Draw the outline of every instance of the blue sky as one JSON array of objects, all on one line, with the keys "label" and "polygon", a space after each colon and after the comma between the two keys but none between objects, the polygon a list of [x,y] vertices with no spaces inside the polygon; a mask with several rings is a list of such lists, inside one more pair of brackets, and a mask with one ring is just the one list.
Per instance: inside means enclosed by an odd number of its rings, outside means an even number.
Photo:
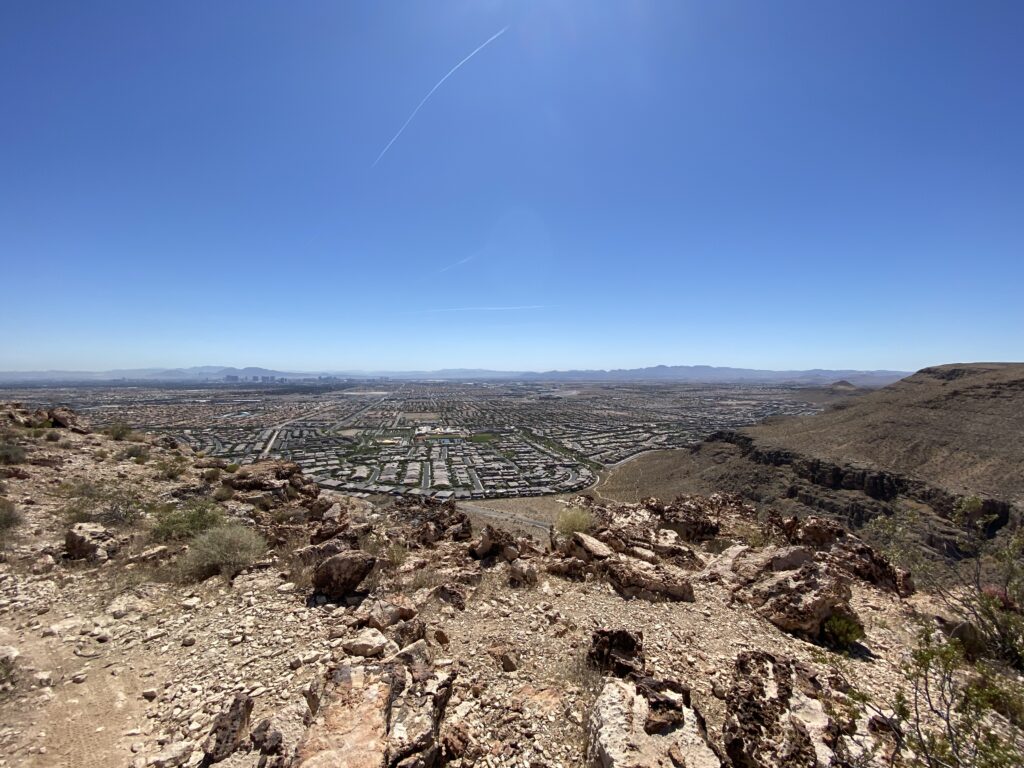
[{"label": "blue sky", "polygon": [[[1018,2],[586,2],[247,2],[4,2],[0,9],[0,370],[247,363],[285,369],[566,368],[698,363],[776,368],[835,367],[911,369],[954,360],[1024,360],[1024,5]],[[466,55],[507,27],[436,90],[376,165],[374,161],[432,87]]]}]

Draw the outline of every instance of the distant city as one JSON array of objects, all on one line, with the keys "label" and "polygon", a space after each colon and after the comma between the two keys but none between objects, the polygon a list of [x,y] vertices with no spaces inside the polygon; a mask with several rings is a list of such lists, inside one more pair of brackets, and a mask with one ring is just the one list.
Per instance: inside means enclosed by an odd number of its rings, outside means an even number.
[{"label": "distant city", "polygon": [[593,485],[600,470],[646,451],[691,446],[715,431],[753,424],[771,416],[809,414],[821,409],[809,398],[809,388],[762,384],[605,383],[498,381],[459,382],[378,380],[345,382],[322,376],[307,382],[286,379],[270,373],[225,373],[221,381],[208,385],[90,386],[7,389],[4,398],[39,404],[68,403],[99,428],[118,422],[165,435],[200,452],[243,465],[268,457],[295,461],[323,487],[359,495],[384,494],[459,500],[547,495],[577,491]]}]

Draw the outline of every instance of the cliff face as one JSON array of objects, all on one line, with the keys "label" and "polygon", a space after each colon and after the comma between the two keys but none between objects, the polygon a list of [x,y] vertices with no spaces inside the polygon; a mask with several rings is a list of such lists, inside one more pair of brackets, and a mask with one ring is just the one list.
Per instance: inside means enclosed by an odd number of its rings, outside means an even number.
[{"label": "cliff face", "polygon": [[[914,478],[909,478],[898,473],[837,463],[824,459],[804,456],[786,449],[759,446],[748,434],[724,430],[708,438],[708,443],[727,443],[739,447],[741,456],[749,462],[784,469],[785,497],[814,510],[826,512],[855,527],[862,526],[876,516],[897,514],[902,501],[909,500],[933,513],[931,543],[949,554],[959,554],[955,542],[956,530],[950,521],[960,502],[972,494],[956,494]],[[1016,509],[1010,501],[981,496],[981,514],[989,519],[988,532],[991,536],[1008,523]],[[854,492],[837,495],[834,491]]]},{"label": "cliff face", "polygon": [[986,364],[951,364],[925,369],[897,383],[814,416],[763,424],[742,431],[754,446],[753,460],[792,464],[801,476],[826,487],[857,489],[876,499],[891,500],[898,495],[908,496],[948,513],[960,496],[975,495],[1016,505],[1024,504],[1024,440],[1024,363]]},{"label": "cliff face", "polygon": [[879,516],[907,515],[919,519],[923,540],[947,555],[960,556],[959,531],[952,519],[962,499],[979,498],[990,536],[1024,512],[1024,378],[1024,364],[958,364],[925,369],[886,388],[842,401],[827,411],[812,416],[774,420],[741,430],[716,433],[687,453],[677,452],[646,456],[615,470],[597,490],[613,498],[632,500],[633,488],[642,486],[667,499],[678,493],[709,493],[720,490],[741,494],[761,509],[800,515],[826,513],[856,528]]}]

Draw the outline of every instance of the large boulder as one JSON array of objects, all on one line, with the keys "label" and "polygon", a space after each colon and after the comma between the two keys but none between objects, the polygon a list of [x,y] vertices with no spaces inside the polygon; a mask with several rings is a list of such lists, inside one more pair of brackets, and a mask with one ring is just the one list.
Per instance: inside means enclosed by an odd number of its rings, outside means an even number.
[{"label": "large boulder", "polygon": [[68,407],[62,406],[50,408],[47,414],[49,422],[55,427],[68,429],[73,432],[80,434],[88,434],[90,431],[88,424],[81,416]]},{"label": "large boulder", "polygon": [[317,565],[313,574],[313,585],[319,592],[330,598],[343,598],[354,592],[360,583],[370,572],[376,563],[375,556],[359,550],[350,550],[331,556]]},{"label": "large boulder", "polygon": [[695,598],[693,587],[686,573],[677,567],[663,563],[653,564],[635,558],[622,555],[616,555],[604,561],[603,569],[613,587],[622,595],[654,601],[665,600],[693,602]]},{"label": "large boulder", "polygon": [[392,669],[379,666],[352,666],[344,665],[332,671],[325,694],[314,719],[298,746],[295,768],[329,768],[333,766],[346,766],[350,768],[381,768],[385,765],[390,707],[395,681]]},{"label": "large boulder", "polygon": [[901,597],[908,597],[916,590],[909,572],[896,566],[883,555],[877,552],[868,544],[845,529],[835,521],[816,516],[783,518],[775,516],[769,519],[769,524],[785,537],[790,544],[801,546],[821,553],[821,557],[858,579],[894,592]]},{"label": "large boulder", "polygon": [[[755,550],[740,544],[726,550],[702,571],[701,578],[723,582],[730,586],[734,597],[752,606],[762,615],[782,630],[812,641],[847,640],[860,634],[861,624],[850,604],[851,592],[847,574],[803,546],[771,547]],[[829,635],[838,628],[845,638]]]},{"label": "large boulder", "polygon": [[417,610],[410,599],[402,595],[392,595],[385,599],[374,600],[366,609],[366,619],[369,626],[382,631],[397,623],[410,620],[416,616]]},{"label": "large boulder", "polygon": [[84,559],[99,562],[105,561],[117,552],[119,543],[113,534],[100,524],[83,522],[74,525],[65,533],[65,554],[70,559]]},{"label": "large boulder", "polygon": [[319,487],[313,479],[303,475],[301,467],[293,462],[279,461],[275,460],[257,462],[239,469],[236,473],[223,477],[224,484],[239,492],[257,493],[266,498],[281,502],[299,498],[316,499],[320,493]]},{"label": "large boulder", "polygon": [[812,560],[794,571],[775,573],[752,586],[746,593],[747,600],[763,616],[784,631],[812,641],[827,640],[830,632],[830,621],[841,621],[848,626],[862,629],[860,622],[849,603],[851,592],[848,582],[841,572]]},{"label": "large boulder", "polygon": [[826,712],[819,697],[819,687],[811,674],[790,660],[759,651],[741,653],[736,657],[733,683],[726,696],[726,718],[723,728],[723,740],[726,753],[733,766],[748,768],[775,768],[779,766],[798,768],[825,768],[833,764],[834,750],[840,731]]},{"label": "large boulder", "polygon": [[518,558],[518,548],[512,535],[506,531],[497,529],[490,525],[485,525],[477,542],[472,546],[470,550],[474,558],[481,559],[500,556],[510,562]]},{"label": "large boulder", "polygon": [[353,656],[368,657],[374,657],[382,654],[389,640],[378,630],[373,628],[366,628],[353,637],[344,641],[342,646],[345,651]]}]

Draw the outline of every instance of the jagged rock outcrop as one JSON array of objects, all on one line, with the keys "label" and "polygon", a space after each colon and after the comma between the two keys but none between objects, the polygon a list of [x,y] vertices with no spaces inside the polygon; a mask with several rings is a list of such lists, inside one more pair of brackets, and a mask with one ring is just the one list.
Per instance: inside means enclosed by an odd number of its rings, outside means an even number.
[{"label": "jagged rock outcrop", "polygon": [[611,584],[621,595],[655,601],[666,600],[693,602],[695,598],[693,587],[686,573],[680,569],[664,563],[655,564],[617,554],[603,562],[601,567]]},{"label": "jagged rock outcrop", "polygon": [[253,698],[245,693],[238,693],[234,697],[227,709],[220,713],[215,720],[211,731],[204,745],[205,765],[219,762],[230,756],[239,746],[248,733],[249,723],[254,703]]},{"label": "jagged rock outcrop", "polygon": [[314,499],[320,495],[320,488],[312,478],[304,475],[300,467],[291,461],[259,461],[239,469],[236,473],[227,475],[222,479],[223,483],[237,492],[249,494],[248,499],[253,503],[258,503],[262,500],[264,504],[274,505],[299,498]]},{"label": "jagged rock outcrop", "polygon": [[46,409],[42,408],[32,411],[25,408],[21,403],[9,402],[0,404],[0,420],[4,420],[15,426],[33,428],[43,428],[50,427],[67,429],[78,434],[89,434],[91,430],[88,421],[67,406],[57,406]]},{"label": "jagged rock outcrop", "polygon": [[506,531],[497,529],[488,524],[482,530],[479,540],[471,547],[470,551],[475,558],[480,559],[499,557],[507,561],[511,562],[519,557],[519,548],[513,536]]},{"label": "jagged rock outcrop", "polygon": [[105,561],[116,553],[119,548],[119,542],[113,534],[100,524],[83,522],[74,524],[65,534],[65,554],[70,559],[83,559],[100,562]]},{"label": "jagged rock outcrop", "polygon": [[910,572],[896,567],[886,558],[878,553],[858,537],[848,532],[836,522],[815,516],[802,518],[794,517],[785,520],[777,517],[769,517],[768,525],[780,533],[790,544],[802,546],[818,552],[827,553],[829,562],[857,578],[897,593],[900,597],[907,597],[915,592]]},{"label": "jagged rock outcrop", "polygon": [[[691,705],[688,695],[668,689],[662,694],[649,687],[645,688],[629,680],[609,678],[589,713],[587,765],[594,768],[721,768],[722,762],[709,743],[703,719]],[[666,719],[664,710],[670,710],[673,716]]]},{"label": "jagged rock outcrop", "polygon": [[356,665],[344,664],[331,672],[325,692],[316,715],[297,748],[296,768],[330,768],[343,765],[353,768],[381,768],[384,764],[387,745],[389,710],[394,693],[394,672],[392,668],[379,665]]},{"label": "jagged rock outcrop", "polygon": [[440,671],[432,668],[425,644],[420,641],[378,664],[343,664],[332,671],[316,714],[297,748],[296,768],[325,768],[336,766],[351,768],[427,768],[437,765],[441,752],[440,728],[456,676],[455,670]]},{"label": "jagged rock outcrop", "polygon": [[733,597],[753,606],[763,616],[784,631],[814,641],[826,640],[829,621],[835,616],[852,627],[860,627],[861,623],[849,603],[852,594],[846,574],[804,547],[768,547],[758,551],[744,545],[735,545],[724,552],[702,572],[701,578],[724,581],[731,586]]},{"label": "jagged rock outcrop", "polygon": [[819,688],[810,674],[791,661],[762,651],[743,652],[736,657],[733,683],[726,696],[727,715],[723,729],[724,748],[731,764],[737,768],[777,768],[781,766],[797,768],[826,768],[831,765],[839,729],[827,714],[819,698]]}]

